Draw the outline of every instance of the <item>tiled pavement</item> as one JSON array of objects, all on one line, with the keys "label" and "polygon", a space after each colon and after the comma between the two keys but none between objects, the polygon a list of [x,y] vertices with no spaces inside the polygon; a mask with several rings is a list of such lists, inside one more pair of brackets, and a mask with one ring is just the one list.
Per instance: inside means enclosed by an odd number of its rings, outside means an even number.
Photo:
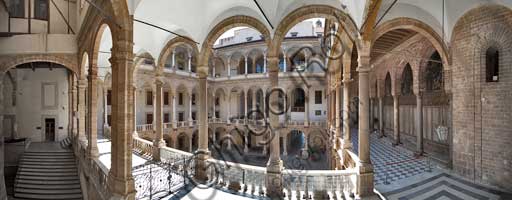
[{"label": "tiled pavement", "polygon": [[384,192],[383,195],[390,200],[409,200],[424,199],[428,200],[441,199],[464,200],[484,200],[511,199],[512,195],[508,193],[503,192],[478,185],[458,177],[442,172],[436,172],[428,178],[412,178],[414,183],[408,185],[408,180],[404,181],[403,187],[388,192]]},{"label": "tiled pavement", "polygon": [[[393,147],[390,140],[387,138],[379,138],[376,132],[375,133],[370,134],[370,156],[374,169],[374,179],[375,185],[384,184],[386,181],[386,176],[389,183],[425,172],[429,169],[427,160],[425,157],[416,159],[412,152],[400,146]],[[357,130],[352,130],[351,138],[354,152],[358,154],[358,135]]]},{"label": "tiled pavement", "polygon": [[[417,159],[413,156],[413,152],[401,146],[397,146],[393,147],[389,138],[380,138],[376,132],[370,135],[370,155],[374,168],[374,175],[375,187],[386,199],[393,200],[433,200],[442,199],[465,200],[475,200],[512,199],[512,194],[504,192],[474,183],[434,167],[430,168],[428,159],[424,157]],[[357,130],[352,130],[352,137],[353,149],[357,154],[358,150],[357,143],[358,139]],[[389,184],[384,184],[387,176]]]}]

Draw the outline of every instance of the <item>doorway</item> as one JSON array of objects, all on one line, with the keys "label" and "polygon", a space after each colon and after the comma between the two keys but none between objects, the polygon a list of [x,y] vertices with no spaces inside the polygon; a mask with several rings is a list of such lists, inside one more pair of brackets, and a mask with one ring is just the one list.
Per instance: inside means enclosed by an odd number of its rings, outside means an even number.
[{"label": "doorway", "polygon": [[45,141],[48,142],[54,142],[55,140],[55,118],[45,118]]}]

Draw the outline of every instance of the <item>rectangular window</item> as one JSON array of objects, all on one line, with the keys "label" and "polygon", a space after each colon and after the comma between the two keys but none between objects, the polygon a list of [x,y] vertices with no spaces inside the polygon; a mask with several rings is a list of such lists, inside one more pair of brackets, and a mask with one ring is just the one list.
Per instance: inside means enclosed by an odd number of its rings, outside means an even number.
[{"label": "rectangular window", "polygon": [[322,114],[321,110],[315,110],[315,116],[320,116]]},{"label": "rectangular window", "polygon": [[218,118],[220,115],[219,111],[215,111],[215,118]]},{"label": "rectangular window", "polygon": [[153,95],[152,91],[146,91],[146,105],[153,105]]},{"label": "rectangular window", "polygon": [[169,92],[163,92],[163,104],[165,105],[169,105]]},{"label": "rectangular window", "polygon": [[184,113],[183,112],[179,112],[178,115],[178,121],[184,121]]},{"label": "rectangular window", "polygon": [[34,0],[34,17],[35,19],[48,20],[48,9],[49,7],[48,0]]},{"label": "rectangular window", "polygon": [[25,0],[11,0],[10,3],[9,7],[10,13],[10,17],[19,18],[24,18],[25,16]]},{"label": "rectangular window", "polygon": [[112,96],[112,92],[113,91],[109,90],[107,92],[107,105],[113,105],[111,104]]},{"label": "rectangular window", "polygon": [[192,94],[191,98],[192,104],[192,105],[196,105],[196,102],[195,99],[196,101],[195,94]]},{"label": "rectangular window", "polygon": [[170,121],[170,114],[168,113],[164,113],[163,118],[164,116],[163,123],[169,123]]},{"label": "rectangular window", "polygon": [[146,116],[146,124],[152,124],[153,122],[153,114],[151,113],[147,113]]},{"label": "rectangular window", "polygon": [[315,104],[322,104],[322,91],[315,91]]},{"label": "rectangular window", "polygon": [[191,116],[192,120],[196,120],[196,112],[192,112],[191,114],[193,114]]},{"label": "rectangular window", "polygon": [[178,96],[178,103],[179,105],[183,105],[183,93],[179,93]]}]

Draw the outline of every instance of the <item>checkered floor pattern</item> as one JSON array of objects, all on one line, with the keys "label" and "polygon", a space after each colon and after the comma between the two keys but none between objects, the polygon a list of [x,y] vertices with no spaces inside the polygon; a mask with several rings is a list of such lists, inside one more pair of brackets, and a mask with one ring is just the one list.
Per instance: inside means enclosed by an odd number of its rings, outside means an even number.
[{"label": "checkered floor pattern", "polygon": [[[379,138],[378,133],[370,133],[370,155],[372,163],[374,167],[374,181],[375,185],[384,184],[386,183],[386,178],[389,183],[422,173],[429,169],[427,159],[423,157],[417,159],[414,157],[412,152],[400,146],[393,147],[390,139],[386,138]],[[354,152],[358,153],[358,135],[357,130],[352,130],[352,134],[351,136]]]}]

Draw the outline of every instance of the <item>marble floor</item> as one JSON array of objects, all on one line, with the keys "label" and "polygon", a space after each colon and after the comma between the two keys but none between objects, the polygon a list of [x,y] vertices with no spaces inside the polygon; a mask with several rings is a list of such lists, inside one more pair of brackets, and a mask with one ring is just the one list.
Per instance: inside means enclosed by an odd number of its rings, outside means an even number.
[{"label": "marble floor", "polygon": [[[456,175],[449,171],[435,167],[437,165],[427,157],[416,158],[411,151],[401,146],[392,146],[392,141],[388,138],[380,138],[375,132],[370,135],[370,155],[374,168],[374,175],[375,187],[383,198],[391,200],[440,200],[444,199],[459,200],[481,200],[512,199],[512,193],[504,192],[490,187],[477,184]],[[357,145],[358,139],[357,130],[353,130],[351,137],[354,152],[358,152]]]}]

